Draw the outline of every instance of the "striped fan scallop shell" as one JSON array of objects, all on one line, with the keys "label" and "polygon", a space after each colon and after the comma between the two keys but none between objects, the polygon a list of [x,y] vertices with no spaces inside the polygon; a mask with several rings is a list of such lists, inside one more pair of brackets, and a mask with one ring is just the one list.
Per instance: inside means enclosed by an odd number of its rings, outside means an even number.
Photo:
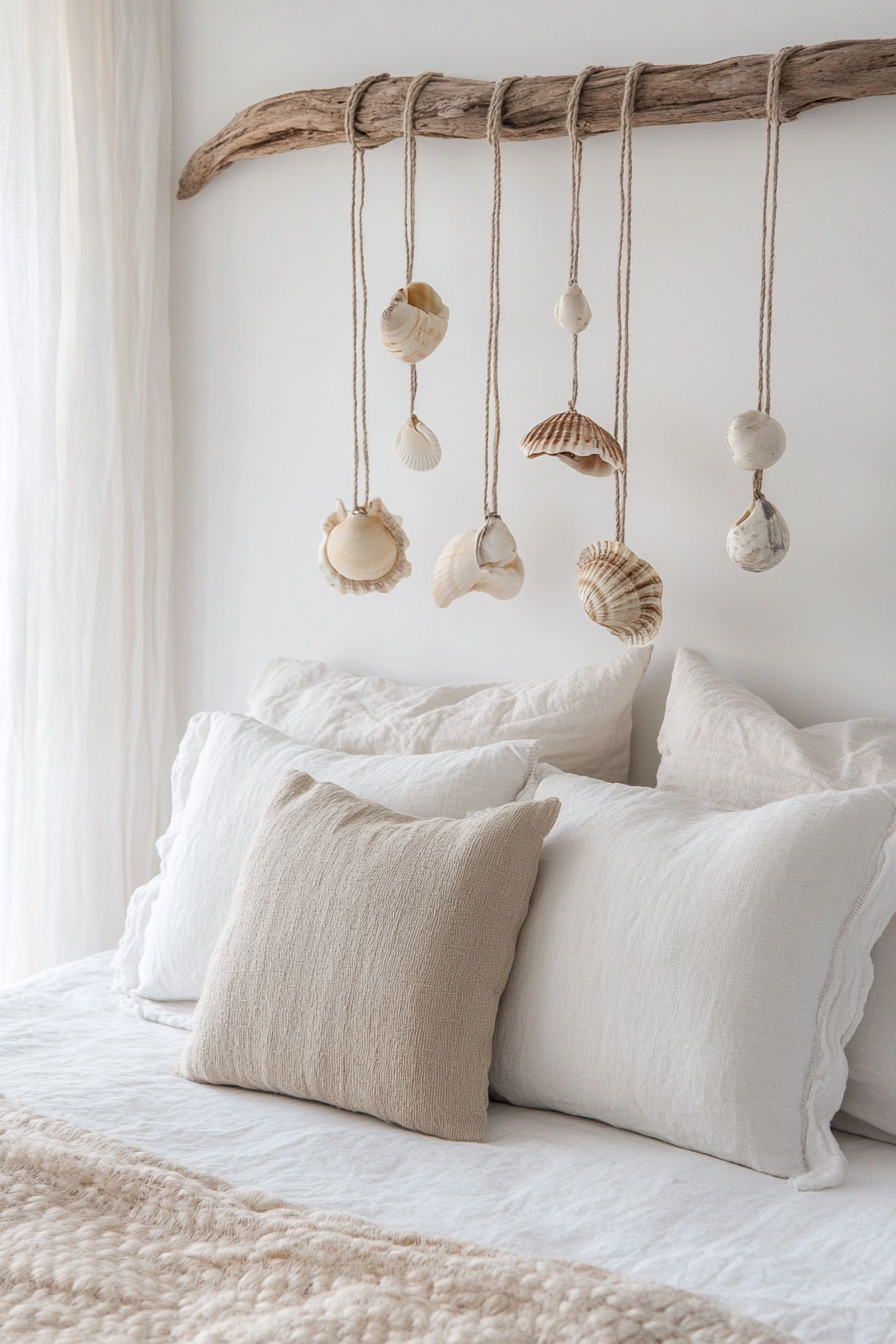
[{"label": "striped fan scallop shell", "polygon": [[578,594],[588,616],[628,645],[637,646],[649,643],[658,632],[662,619],[662,581],[651,565],[634,554],[624,543],[613,540],[591,544],[581,552],[578,562]]},{"label": "striped fan scallop shell", "polygon": [[604,476],[623,469],[625,464],[622,449],[615,438],[592,419],[578,411],[568,410],[547,418],[530,430],[522,441],[521,447],[528,457],[555,456],[582,473],[597,476]]}]

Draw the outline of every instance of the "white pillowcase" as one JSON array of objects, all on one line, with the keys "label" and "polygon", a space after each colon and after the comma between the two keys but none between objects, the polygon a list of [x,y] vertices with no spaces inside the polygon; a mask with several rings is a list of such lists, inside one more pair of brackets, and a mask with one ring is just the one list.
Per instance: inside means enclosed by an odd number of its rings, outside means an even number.
[{"label": "white pillowcase", "polygon": [[537,753],[536,742],[507,742],[470,750],[419,756],[359,756],[306,747],[257,721],[232,713],[215,713],[192,720],[176,764],[172,825],[158,846],[162,859],[161,878],[135,894],[135,906],[120,952],[117,988],[145,999],[190,1001],[199,997],[214,946],[226,920],[242,866],[264,813],[287,770],[301,770],[320,780],[339,784],[362,798],[414,816],[463,818],[467,813],[513,802],[529,783]]},{"label": "white pillowcase", "polygon": [[779,1176],[791,1176],[799,1188],[816,1189],[839,1183],[846,1164],[829,1128],[847,1080],[844,1044],[857,1024],[871,980],[870,948],[896,907],[896,842],[887,843],[896,817],[896,787],[807,795],[750,811],[726,812],[673,793],[608,784],[553,772],[540,782],[534,796],[561,799],[560,817],[544,845],[539,875],[498,1017],[491,1078],[496,1093],[513,1103],[589,1116]]},{"label": "white pillowcase", "polygon": [[652,655],[651,646],[627,651],[608,664],[590,666],[554,680],[423,687],[410,686],[384,678],[353,676],[318,662],[276,659],[261,672],[249,694],[248,709],[254,717],[304,742],[345,752],[398,752],[415,754],[476,746],[511,739],[538,739],[541,759],[566,770],[624,783],[628,779],[631,730],[631,706]]},{"label": "white pillowcase", "polygon": [[[662,754],[657,788],[689,794],[719,807],[753,807],[799,794],[888,783],[896,779],[896,721],[865,718],[798,729],[739,684],[715,671],[701,656],[689,650],[678,651],[658,745]],[[862,1021],[848,1048],[849,1080],[841,1112],[834,1121],[839,1127],[896,1142],[896,921],[885,930],[873,953],[875,976]]]}]

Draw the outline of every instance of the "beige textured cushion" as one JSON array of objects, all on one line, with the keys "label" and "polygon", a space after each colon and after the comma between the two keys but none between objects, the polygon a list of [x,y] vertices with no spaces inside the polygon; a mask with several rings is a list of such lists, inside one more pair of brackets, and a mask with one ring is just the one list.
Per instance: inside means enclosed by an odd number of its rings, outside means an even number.
[{"label": "beige textured cushion", "polygon": [[460,820],[412,818],[359,799],[340,787],[291,770],[265,815],[242,875],[227,924],[214,953],[180,1072],[189,1079],[288,1094],[371,1114],[404,1127],[455,1140],[482,1140],[486,1131],[489,1065],[495,1018],[533,886],[541,847],[560,810],[557,799],[510,804]]}]

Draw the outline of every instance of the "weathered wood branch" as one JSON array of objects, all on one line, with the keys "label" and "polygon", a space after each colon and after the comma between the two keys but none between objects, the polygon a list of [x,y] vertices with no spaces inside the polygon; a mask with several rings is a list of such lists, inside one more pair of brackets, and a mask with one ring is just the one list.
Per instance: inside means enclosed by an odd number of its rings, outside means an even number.
[{"label": "weathered wood branch", "polygon": [[[344,113],[349,87],[289,93],[249,106],[192,155],[181,176],[178,198],[190,198],[221,171],[237,160],[344,141]],[[650,67],[640,76],[634,119],[635,126],[664,125],[763,118],[769,55],[748,55],[703,65]],[[896,38],[828,43],[802,49],[790,58],[783,71],[781,95],[788,121],[816,105],[896,93]],[[491,82],[442,77],[425,86],[417,105],[415,122],[419,135],[440,138],[484,139],[487,110],[493,87]],[[511,142],[565,136],[566,103],[574,76],[525,77],[510,88],[505,101],[504,138]],[[370,87],[360,104],[357,121],[362,144],[371,149],[401,136],[403,109],[409,77],[386,79]],[[625,67],[604,70],[588,79],[580,105],[580,127],[585,136],[617,130]]]}]

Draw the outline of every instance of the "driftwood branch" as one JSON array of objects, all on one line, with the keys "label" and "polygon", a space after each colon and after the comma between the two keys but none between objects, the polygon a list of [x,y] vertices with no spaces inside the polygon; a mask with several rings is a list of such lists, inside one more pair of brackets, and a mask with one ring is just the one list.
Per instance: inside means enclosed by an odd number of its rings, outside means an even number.
[{"label": "driftwood branch", "polygon": [[[225,168],[237,160],[344,141],[344,113],[349,87],[288,93],[253,105],[234,117],[227,126],[192,155],[180,179],[179,199],[189,198]],[[644,71],[638,85],[634,124],[640,126],[739,120],[764,117],[769,55],[748,55],[703,65],[651,67]],[[789,121],[816,105],[896,93],[896,38],[828,43],[803,49],[791,56],[784,69],[780,96]],[[425,87],[417,105],[415,125],[420,136],[469,139],[485,138],[486,116],[493,86],[491,82],[439,77]],[[524,77],[509,89],[505,103],[504,138],[510,142],[565,136],[566,103],[574,76]],[[409,77],[385,79],[369,88],[358,109],[357,126],[364,147],[375,148],[401,136],[403,109]],[[585,136],[617,130],[626,67],[604,70],[588,79],[580,105],[580,127]]]}]

